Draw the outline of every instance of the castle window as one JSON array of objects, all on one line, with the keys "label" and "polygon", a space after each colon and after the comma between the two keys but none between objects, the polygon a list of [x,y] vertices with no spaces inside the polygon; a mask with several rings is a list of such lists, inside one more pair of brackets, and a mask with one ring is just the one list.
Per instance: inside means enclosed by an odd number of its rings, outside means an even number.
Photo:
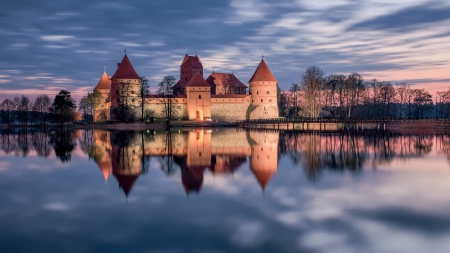
[{"label": "castle window", "polygon": [[120,101],[119,97],[117,100],[117,103],[121,102]]},{"label": "castle window", "polygon": [[263,99],[261,99],[261,104],[263,101]]},{"label": "castle window", "polygon": [[185,81],[187,81],[187,77],[186,76]]},{"label": "castle window", "polygon": [[201,95],[198,95],[198,99],[201,99]]},{"label": "castle window", "polygon": [[134,94],[134,91],[131,91],[131,94]]},{"label": "castle window", "polygon": [[118,90],[116,90],[116,94],[119,94]]},{"label": "castle window", "polygon": [[252,104],[254,102],[253,98],[252,100]]},{"label": "castle window", "polygon": [[259,91],[257,91],[257,94],[259,94]]},{"label": "castle window", "polygon": [[269,102],[272,102],[272,99],[269,99]]},{"label": "castle window", "polygon": [[270,94],[269,90],[268,92],[267,90],[266,94]]},{"label": "castle window", "polygon": [[132,99],[132,102],[135,102],[135,99]]}]

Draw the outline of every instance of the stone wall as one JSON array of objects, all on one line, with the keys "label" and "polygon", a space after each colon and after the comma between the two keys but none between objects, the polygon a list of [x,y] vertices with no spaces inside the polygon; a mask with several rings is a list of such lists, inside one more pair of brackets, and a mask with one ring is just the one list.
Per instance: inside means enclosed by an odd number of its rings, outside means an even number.
[{"label": "stone wall", "polygon": [[278,108],[277,106],[265,105],[251,105],[248,111],[246,111],[247,115],[248,115],[249,119],[267,119],[278,118],[279,116]]},{"label": "stone wall", "polygon": [[216,103],[212,102],[211,105],[211,116],[212,120],[219,121],[224,121],[233,122],[237,120],[245,120],[246,118],[246,113],[249,106],[249,103],[245,102],[241,103]]},{"label": "stone wall", "polygon": [[[151,110],[155,113],[155,117],[158,118],[165,118],[165,114],[164,105],[160,103],[153,103],[149,104],[146,104],[145,106],[145,110]],[[181,104],[176,104],[179,108],[178,112],[178,116],[175,118],[183,119],[187,118],[187,106],[188,105],[184,104],[179,103]]]}]

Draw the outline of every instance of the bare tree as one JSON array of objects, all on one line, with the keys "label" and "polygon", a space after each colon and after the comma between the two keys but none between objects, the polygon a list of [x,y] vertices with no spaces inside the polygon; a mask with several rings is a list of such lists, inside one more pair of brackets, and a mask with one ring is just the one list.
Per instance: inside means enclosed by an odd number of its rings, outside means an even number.
[{"label": "bare tree", "polygon": [[299,110],[298,109],[298,105],[299,95],[301,88],[297,83],[292,83],[289,92],[290,90],[293,108],[293,112],[288,114],[291,116],[297,117],[298,115]]},{"label": "bare tree", "polygon": [[150,95],[150,87],[148,83],[148,79],[144,78],[146,77],[141,77],[139,90],[138,93],[138,101],[140,106],[141,112],[141,121],[144,122],[145,108],[145,104],[147,100],[147,96]]},{"label": "bare tree", "polygon": [[39,125],[44,125],[48,123],[48,118],[49,108],[52,102],[50,98],[46,95],[39,95],[36,99],[33,106],[33,111],[35,115],[35,119],[41,124]]},{"label": "bare tree", "polygon": [[174,103],[174,99],[173,95],[172,88],[176,83],[176,79],[172,76],[166,76],[158,85],[158,90],[159,100],[163,105],[163,113],[164,113],[167,120],[167,124],[169,127],[170,123],[170,120],[177,117],[180,109],[180,106]]},{"label": "bare tree", "polygon": [[12,112],[15,108],[15,106],[14,102],[10,99],[6,99],[2,102],[1,106],[2,112],[1,114],[2,122],[8,125],[9,127],[13,122],[14,124],[14,119],[12,116]]},{"label": "bare tree", "polygon": [[301,87],[304,92],[304,96],[306,101],[306,108],[307,116],[312,117],[318,117],[321,110],[320,100],[321,101],[320,92],[323,86],[324,82],[324,78],[325,72],[317,66],[312,66],[307,68],[305,72],[301,77]]}]

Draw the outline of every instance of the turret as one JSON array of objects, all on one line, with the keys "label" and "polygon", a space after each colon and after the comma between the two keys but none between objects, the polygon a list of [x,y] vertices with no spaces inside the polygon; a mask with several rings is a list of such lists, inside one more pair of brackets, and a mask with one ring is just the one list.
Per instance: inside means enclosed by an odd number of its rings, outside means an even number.
[{"label": "turret", "polygon": [[118,67],[115,73],[111,78],[111,110],[120,105],[135,105],[135,107],[138,103],[137,98],[140,87],[140,76],[136,72],[126,54],[121,63],[118,63]]},{"label": "turret", "polygon": [[260,63],[252,77],[249,81],[249,92],[251,96],[251,105],[252,109],[250,113],[250,119],[272,118],[276,118],[280,115],[278,114],[277,93],[277,81],[273,75],[263,59],[262,59]]}]

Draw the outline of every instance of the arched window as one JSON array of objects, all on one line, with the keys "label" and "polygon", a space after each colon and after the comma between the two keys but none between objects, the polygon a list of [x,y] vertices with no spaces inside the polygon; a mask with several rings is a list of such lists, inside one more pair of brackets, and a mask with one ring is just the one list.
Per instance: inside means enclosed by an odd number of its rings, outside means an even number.
[{"label": "arched window", "polygon": [[263,101],[263,99],[261,99],[261,104]]},{"label": "arched window", "polygon": [[259,94],[259,91],[257,91],[257,94]]},{"label": "arched window", "polygon": [[198,95],[198,99],[201,99],[201,95]]}]

